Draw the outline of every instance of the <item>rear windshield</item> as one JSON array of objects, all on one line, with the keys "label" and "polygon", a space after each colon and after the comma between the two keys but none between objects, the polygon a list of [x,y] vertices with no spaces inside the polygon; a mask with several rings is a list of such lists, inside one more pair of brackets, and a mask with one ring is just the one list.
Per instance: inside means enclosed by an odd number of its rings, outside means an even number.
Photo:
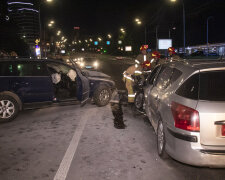
[{"label": "rear windshield", "polygon": [[199,74],[195,74],[193,75],[184,82],[181,86],[176,92],[176,94],[177,94],[183,97],[195,100],[198,100],[199,83]]},{"label": "rear windshield", "polygon": [[218,101],[225,101],[225,71],[212,71],[210,72],[204,72],[200,74],[200,90],[199,97],[201,100]]}]

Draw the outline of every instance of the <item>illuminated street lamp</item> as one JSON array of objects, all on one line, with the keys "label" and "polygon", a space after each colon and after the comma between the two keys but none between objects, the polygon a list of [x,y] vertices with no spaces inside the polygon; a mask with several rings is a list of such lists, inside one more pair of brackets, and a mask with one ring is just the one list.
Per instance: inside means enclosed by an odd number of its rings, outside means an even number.
[{"label": "illuminated street lamp", "polygon": [[[184,40],[183,44],[184,43],[183,47],[184,45],[183,50],[184,48],[184,54],[186,51],[186,24],[185,19],[186,21],[185,14],[185,7],[184,2],[185,1],[181,0],[182,1],[183,9],[183,42]],[[169,0],[174,3],[178,0]]]},{"label": "illuminated street lamp", "polygon": [[125,32],[124,28],[122,28],[119,30],[123,33],[125,33]]},{"label": "illuminated street lamp", "polygon": [[91,42],[93,42],[93,40],[91,39],[88,40]]},{"label": "illuminated street lamp", "polygon": [[[138,18],[136,18],[135,21],[137,25],[142,25],[142,21]],[[145,23],[145,45],[147,42],[147,28]]]},{"label": "illuminated street lamp", "polygon": [[108,34],[108,38],[111,39],[112,37],[112,35],[110,34]]},{"label": "illuminated street lamp", "polygon": [[61,31],[58,31],[57,34],[58,37],[61,33]]},{"label": "illuminated street lamp", "polygon": [[101,41],[103,40],[99,37],[98,40]]},{"label": "illuminated street lamp", "polygon": [[136,18],[135,21],[138,22],[141,20],[138,18]]}]

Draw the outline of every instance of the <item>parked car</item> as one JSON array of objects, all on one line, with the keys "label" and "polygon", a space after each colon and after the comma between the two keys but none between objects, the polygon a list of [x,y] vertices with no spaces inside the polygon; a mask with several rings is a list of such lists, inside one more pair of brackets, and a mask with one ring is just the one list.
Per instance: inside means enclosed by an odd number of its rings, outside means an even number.
[{"label": "parked car", "polygon": [[159,156],[164,157],[168,155],[181,162],[197,166],[220,167],[225,167],[225,82],[225,62],[212,60],[186,60],[188,61],[173,62],[156,67],[153,71],[149,79],[148,86],[145,90],[146,113],[157,135],[157,147]]},{"label": "parked car", "polygon": [[115,84],[110,77],[102,73],[96,74],[90,74],[88,71],[84,72],[75,64],[71,66],[60,61],[54,60],[39,60],[15,59],[9,60],[0,60],[0,121],[13,120],[21,110],[34,107],[36,108],[45,105],[51,105],[55,103],[77,102],[79,101],[82,105],[86,103],[88,99],[93,99],[97,106],[104,106],[108,104],[111,98],[111,94],[115,87]]}]

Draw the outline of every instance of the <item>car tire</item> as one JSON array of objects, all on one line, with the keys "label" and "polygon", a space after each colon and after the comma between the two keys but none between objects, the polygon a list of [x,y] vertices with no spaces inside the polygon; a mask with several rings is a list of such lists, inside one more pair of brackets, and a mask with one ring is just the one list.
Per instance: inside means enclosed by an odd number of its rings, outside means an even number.
[{"label": "car tire", "polygon": [[141,111],[143,111],[144,98],[144,94],[142,93],[138,93],[135,97],[134,106],[135,104],[136,109],[137,109]]},{"label": "car tire", "polygon": [[111,99],[112,93],[110,89],[107,87],[105,86],[101,86],[99,87],[95,90],[93,98],[96,105],[100,107],[105,106],[108,104]]},{"label": "car tire", "polygon": [[165,133],[163,123],[161,120],[158,122],[157,133],[157,148],[158,154],[162,159],[166,159],[168,156],[165,150],[166,141],[165,137]]},{"label": "car tire", "polygon": [[19,111],[19,105],[15,98],[11,97],[13,96],[5,95],[1,95],[0,98],[0,122],[5,122],[14,120],[18,115]]}]

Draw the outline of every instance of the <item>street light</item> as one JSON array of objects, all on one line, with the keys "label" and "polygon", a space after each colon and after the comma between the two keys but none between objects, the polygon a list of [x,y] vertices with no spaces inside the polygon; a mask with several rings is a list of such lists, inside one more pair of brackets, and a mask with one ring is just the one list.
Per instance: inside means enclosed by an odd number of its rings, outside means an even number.
[{"label": "street light", "polygon": [[[183,9],[183,42],[184,40],[183,44],[184,43],[183,47],[184,45],[183,50],[184,48],[184,53],[186,53],[186,24],[185,19],[186,21],[185,14],[185,9],[184,0],[180,0],[182,1]],[[172,3],[173,1],[173,3],[177,1],[178,0],[170,0]]]},{"label": "street light", "polygon": [[112,37],[112,35],[110,34],[108,34],[108,38],[111,39]]},{"label": "street light", "polygon": [[122,28],[119,30],[123,33],[125,33],[125,32],[124,28]]},{"label": "street light", "polygon": [[[41,6],[43,1],[40,1],[39,8],[39,26],[40,36],[39,34],[40,40],[40,48],[42,45],[42,32],[41,19]],[[47,0],[44,2],[50,3],[54,0]],[[42,54],[40,50],[40,57],[42,57]]]},{"label": "street light", "polygon": [[138,22],[141,20],[138,18],[136,18],[135,21]]}]

